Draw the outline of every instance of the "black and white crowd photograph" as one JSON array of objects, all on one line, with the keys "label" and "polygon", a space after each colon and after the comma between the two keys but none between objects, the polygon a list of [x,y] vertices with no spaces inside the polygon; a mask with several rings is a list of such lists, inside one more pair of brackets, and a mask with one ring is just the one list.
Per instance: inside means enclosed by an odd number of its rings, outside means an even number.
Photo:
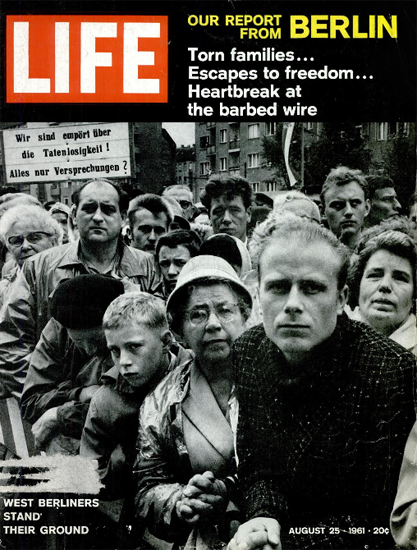
[{"label": "black and white crowd photograph", "polygon": [[[0,122],[0,550],[162,550],[417,549],[417,384],[416,269],[417,247],[416,122],[275,122],[263,119],[259,122]],[[68,479],[71,488],[50,485],[54,471]],[[76,467],[66,474],[64,459]]]}]

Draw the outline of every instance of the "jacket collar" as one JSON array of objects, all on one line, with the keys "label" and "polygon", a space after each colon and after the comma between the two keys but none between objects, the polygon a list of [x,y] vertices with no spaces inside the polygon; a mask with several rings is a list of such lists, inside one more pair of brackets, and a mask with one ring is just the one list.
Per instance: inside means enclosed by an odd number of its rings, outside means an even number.
[{"label": "jacket collar", "polygon": [[[119,269],[127,278],[146,275],[142,262],[138,261],[138,258],[129,246],[125,245],[120,239],[118,245],[118,250],[120,257]],[[69,268],[77,266],[84,266],[84,265],[80,258],[80,252],[81,242],[78,240],[68,245],[66,250],[56,268]],[[138,251],[136,252],[142,254],[144,259],[151,255],[142,251]]]},{"label": "jacket collar", "polygon": [[116,382],[118,375],[118,369],[114,364],[109,370],[104,373],[103,374],[101,378],[104,383],[108,382],[113,384]]},{"label": "jacket collar", "polygon": [[287,365],[284,355],[274,343],[264,334],[259,346],[259,356],[264,357],[263,365],[259,375],[262,380],[262,386],[273,400],[278,400],[282,403],[294,404],[294,399],[299,402],[305,399],[309,401],[326,399],[326,401],[340,398],[340,390],[344,387],[343,378],[349,374],[344,372],[346,363],[350,356],[350,350],[346,342],[349,320],[343,315],[339,318],[335,331],[327,340],[315,348],[310,361],[305,366],[305,373],[292,385],[287,385],[282,377],[280,379],[280,368],[286,370]]},{"label": "jacket collar", "polygon": [[171,386],[174,388],[175,394],[173,397],[172,402],[174,404],[181,403],[185,399],[188,394],[190,387],[190,375],[192,366],[196,359],[190,359],[178,367],[174,372],[177,382]]}]

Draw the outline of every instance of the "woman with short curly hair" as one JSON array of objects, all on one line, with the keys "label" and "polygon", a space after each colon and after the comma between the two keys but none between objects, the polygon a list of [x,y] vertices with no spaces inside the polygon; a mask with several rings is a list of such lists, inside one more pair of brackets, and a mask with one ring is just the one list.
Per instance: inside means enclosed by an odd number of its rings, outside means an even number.
[{"label": "woman with short curly hair", "polygon": [[349,280],[350,298],[350,306],[355,309],[353,318],[360,320],[417,354],[416,322],[415,311],[416,279],[416,245],[412,237],[405,232],[396,230],[385,230],[366,240],[363,245],[358,247],[359,253],[353,258],[350,270]]},{"label": "woman with short curly hair", "polygon": [[6,211],[0,220],[0,238],[7,248],[11,256],[15,263],[15,265],[0,282],[0,305],[3,304],[12,284],[16,278],[19,271],[28,258],[42,251],[62,243],[63,230],[57,221],[51,217],[51,215],[40,206],[34,205],[23,204],[13,207]]}]

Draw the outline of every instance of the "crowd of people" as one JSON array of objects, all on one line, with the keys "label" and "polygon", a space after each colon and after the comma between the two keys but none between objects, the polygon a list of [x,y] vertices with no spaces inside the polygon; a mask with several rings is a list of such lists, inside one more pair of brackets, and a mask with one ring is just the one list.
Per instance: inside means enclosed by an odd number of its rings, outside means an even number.
[{"label": "crowd of people", "polygon": [[[197,207],[190,188],[174,184],[159,194],[143,194],[129,200],[116,184],[104,178],[85,182],[72,196],[73,208],[57,203],[43,206],[31,196],[17,193],[0,196],[0,238],[3,244],[0,290],[0,400],[18,400],[23,424],[31,426],[33,453],[76,455],[96,460],[101,483],[100,508],[91,518],[91,538],[48,542],[50,548],[93,548],[275,550],[290,548],[417,548],[416,255],[415,194],[409,212],[398,200],[392,180],[340,166],[330,172],[321,190],[321,205],[299,190],[282,191],[262,210],[256,225],[250,223],[254,201],[250,183],[242,177],[210,176]],[[2,439],[0,458],[23,458]],[[16,537],[0,541],[7,548],[16,548]],[[105,537],[98,532],[105,523]]]}]

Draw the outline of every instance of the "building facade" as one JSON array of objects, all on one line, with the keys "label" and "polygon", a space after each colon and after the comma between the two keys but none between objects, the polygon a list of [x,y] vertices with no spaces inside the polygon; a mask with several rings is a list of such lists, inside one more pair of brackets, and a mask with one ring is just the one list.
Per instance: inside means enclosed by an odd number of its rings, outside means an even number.
[{"label": "building facade", "polygon": [[[282,124],[275,122],[225,123],[209,122],[196,124],[196,186],[200,193],[212,173],[239,175],[248,179],[251,183],[254,192],[274,192],[287,188],[281,172],[285,170],[284,162],[280,171],[272,167],[263,154],[263,140],[274,140],[282,151],[282,160],[285,161],[281,143],[281,137],[277,138],[276,134],[281,132]],[[413,178],[408,175],[408,181],[413,180],[415,185],[415,150],[416,138],[414,122],[360,122],[353,125],[354,134],[362,138],[363,145],[371,153],[367,173],[389,175],[401,188],[401,176],[396,175],[396,165],[403,165],[402,173],[405,173],[405,167],[414,174]],[[303,166],[308,162],[310,150],[313,144],[320,141],[324,134],[324,124],[320,122],[295,123],[289,146],[288,162],[297,180],[296,187],[303,188]],[[318,193],[324,180],[319,180],[314,188],[307,192]],[[341,130],[336,139],[344,140],[344,134]],[[410,182],[405,187],[410,188]]]},{"label": "building facade", "polygon": [[183,146],[183,145],[179,148],[177,148],[176,155],[176,183],[182,185],[188,186],[193,191],[196,177],[195,160],[195,146]]},{"label": "building facade", "polygon": [[248,123],[238,122],[208,122],[206,123],[196,123],[196,175],[197,183],[196,187],[200,193],[207,182],[210,174],[215,173],[243,176],[251,182],[254,191],[274,191],[279,189],[279,182],[274,181],[274,171],[262,156],[262,141],[264,136],[271,136],[275,134],[277,124],[273,122],[252,122]]}]

